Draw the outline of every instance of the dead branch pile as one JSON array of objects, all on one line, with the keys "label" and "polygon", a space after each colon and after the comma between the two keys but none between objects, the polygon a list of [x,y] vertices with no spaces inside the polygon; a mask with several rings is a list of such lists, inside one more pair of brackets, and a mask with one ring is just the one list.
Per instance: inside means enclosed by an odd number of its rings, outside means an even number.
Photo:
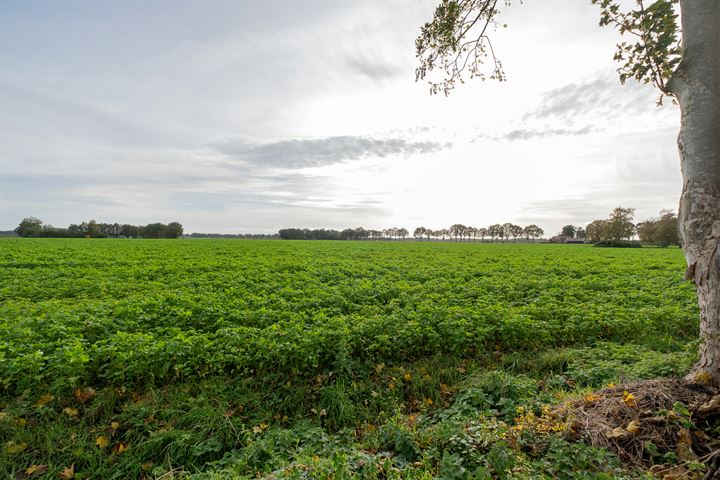
[{"label": "dead branch pile", "polygon": [[[677,379],[639,381],[601,390],[562,407],[563,414],[572,422],[570,437],[583,440],[594,446],[608,449],[617,453],[625,464],[647,468],[659,478],[694,478],[692,467],[703,461],[707,468],[698,478],[720,478],[720,439],[717,434],[720,423],[720,396],[715,389]],[[676,461],[667,463],[668,452],[674,452]]]}]

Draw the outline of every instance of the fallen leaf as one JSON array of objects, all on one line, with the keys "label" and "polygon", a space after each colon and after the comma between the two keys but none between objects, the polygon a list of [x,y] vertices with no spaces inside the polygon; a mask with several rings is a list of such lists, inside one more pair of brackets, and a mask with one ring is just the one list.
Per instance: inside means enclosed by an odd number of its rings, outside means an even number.
[{"label": "fallen leaf", "polygon": [[91,387],[87,387],[84,389],[76,389],[74,393],[75,399],[82,403],[83,403],[94,398],[96,394],[95,390]]},{"label": "fallen leaf", "polygon": [[118,429],[120,425],[119,422],[115,421],[114,421],[112,422],[111,423],[111,427],[113,431],[113,435],[117,429]]},{"label": "fallen leaf", "polygon": [[611,431],[607,431],[606,434],[607,438],[612,439],[620,440],[626,438],[630,435],[630,432],[621,427],[616,427]]},{"label": "fallen leaf", "polygon": [[593,394],[589,394],[584,397],[584,401],[587,403],[593,403],[597,402],[601,398],[599,395]]},{"label": "fallen leaf", "polygon": [[22,443],[16,444],[16,443],[11,441],[11,442],[6,443],[5,447],[5,451],[8,453],[12,454],[16,454],[21,452],[28,448],[28,444],[26,443]]},{"label": "fallen leaf", "polygon": [[98,447],[102,449],[106,448],[109,444],[109,439],[105,436],[98,436],[96,439],[95,443]]},{"label": "fallen leaf", "polygon": [[634,435],[640,431],[640,422],[638,419],[634,419],[636,420],[633,420],[627,425],[626,430],[632,434]]},{"label": "fallen leaf", "polygon": [[678,432],[678,442],[689,446],[692,446],[692,439],[689,430],[685,429],[680,429]]},{"label": "fallen leaf", "polygon": [[26,425],[27,424],[27,420],[24,418],[19,418],[16,420],[16,424],[21,427]]},{"label": "fallen leaf", "polygon": [[52,400],[53,400],[54,396],[50,394],[47,394],[42,396],[37,400],[33,406],[36,408],[42,408]]},{"label": "fallen leaf", "polygon": [[48,466],[44,464],[40,465],[35,465],[35,464],[25,469],[25,474],[29,475],[40,474],[47,472],[48,468]]},{"label": "fallen leaf", "polygon": [[65,407],[63,410],[63,412],[67,415],[71,417],[77,417],[78,415],[78,410],[74,408],[70,407]]},{"label": "fallen leaf", "polygon": [[113,449],[115,452],[119,454],[122,453],[127,450],[128,446],[125,444],[121,442],[121,443],[116,444]]},{"label": "fallen leaf", "polygon": [[60,479],[66,480],[73,479],[75,475],[74,468],[74,463],[69,467],[67,467],[61,471],[58,475]]},{"label": "fallen leaf", "polygon": [[633,394],[626,391],[624,391],[623,394],[623,401],[625,405],[631,408],[633,408],[637,407],[637,402],[636,398]]}]

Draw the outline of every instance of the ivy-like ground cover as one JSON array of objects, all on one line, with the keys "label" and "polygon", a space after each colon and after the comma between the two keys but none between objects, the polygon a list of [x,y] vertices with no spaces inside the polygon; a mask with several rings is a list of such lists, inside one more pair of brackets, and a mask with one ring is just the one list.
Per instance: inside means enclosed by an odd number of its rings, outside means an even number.
[{"label": "ivy-like ground cover", "polygon": [[611,454],[565,440],[562,426],[542,417],[543,405],[584,394],[609,382],[682,374],[695,359],[698,314],[693,287],[683,281],[684,261],[679,249],[603,249],[574,245],[395,242],[301,242],[209,240],[1,239],[0,248],[0,477],[143,478],[190,476],[205,478],[599,478],[639,477],[644,473],[623,469]]}]

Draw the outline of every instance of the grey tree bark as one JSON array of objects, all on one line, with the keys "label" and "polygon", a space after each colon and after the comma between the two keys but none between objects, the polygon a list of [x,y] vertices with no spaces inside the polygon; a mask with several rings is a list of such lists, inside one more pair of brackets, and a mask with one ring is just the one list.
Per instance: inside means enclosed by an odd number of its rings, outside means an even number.
[{"label": "grey tree bark", "polygon": [[681,125],[678,141],[683,179],[683,188],[679,213],[679,227],[683,251],[688,265],[686,278],[695,282],[700,308],[700,329],[701,343],[699,360],[686,379],[698,382],[720,384],[720,158],[720,0],[681,0],[682,44],[682,60],[670,81],[670,88],[676,97],[681,109]]}]

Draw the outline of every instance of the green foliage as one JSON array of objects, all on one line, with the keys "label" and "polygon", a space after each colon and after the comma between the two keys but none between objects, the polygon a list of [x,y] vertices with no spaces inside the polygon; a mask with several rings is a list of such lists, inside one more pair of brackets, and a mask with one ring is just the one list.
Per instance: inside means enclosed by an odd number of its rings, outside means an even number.
[{"label": "green foliage", "polygon": [[[441,69],[446,77],[439,82],[429,82],[431,94],[442,92],[446,95],[454,88],[457,82],[463,83],[463,75],[467,74],[471,78],[477,77],[483,80],[487,78],[501,81],[506,78],[501,63],[495,55],[488,34],[488,29],[497,26],[495,18],[498,12],[496,5],[498,0],[442,0],[434,12],[433,19],[422,27],[420,36],[415,40],[416,54],[421,63],[416,70],[416,80],[423,79],[435,69]],[[494,63],[489,70],[483,69],[484,61],[489,55]]]},{"label": "green foliage", "polygon": [[0,476],[11,478],[33,464],[47,464],[50,479],[73,464],[79,478],[122,478],[159,477],[172,471],[202,478],[509,478],[563,477],[556,465],[576,471],[577,479],[596,471],[620,476],[611,460],[584,446],[530,436],[519,449],[505,438],[519,407],[536,412],[557,392],[624,379],[676,374],[692,362],[697,338],[697,310],[691,285],[682,282],[683,258],[677,249],[605,250],[557,245],[442,243],[230,241],[150,241],[5,239],[0,246]]},{"label": "green foliage", "polygon": [[617,50],[614,59],[622,64],[618,71],[620,80],[623,85],[627,78],[633,78],[643,83],[652,83],[665,94],[671,95],[669,80],[679,63],[681,53],[679,35],[678,15],[675,8],[679,0],[655,0],[646,8],[642,0],[638,1],[635,9],[628,9],[619,2],[611,0],[592,0],[592,4],[598,4],[601,8],[600,26],[614,25],[621,34],[629,33],[634,40],[630,42],[624,41],[617,45]]},{"label": "green foliage", "polygon": [[690,340],[698,312],[691,287],[681,282],[682,256],[678,250],[639,252],[600,252],[582,248],[569,250],[561,246],[444,244],[330,243],[321,246],[315,243],[191,241],[184,242],[144,241],[137,242],[4,239],[0,266],[7,272],[0,288],[0,332],[4,341],[0,346],[0,380],[6,394],[19,394],[24,391],[66,393],[83,384],[136,388],[228,376],[237,377],[275,373],[291,377],[313,376],[316,371],[332,371],[350,386],[352,373],[363,364],[413,361],[430,355],[475,356],[496,352],[531,351],[598,340],[632,339],[665,332],[669,325],[680,325],[673,333]]}]

